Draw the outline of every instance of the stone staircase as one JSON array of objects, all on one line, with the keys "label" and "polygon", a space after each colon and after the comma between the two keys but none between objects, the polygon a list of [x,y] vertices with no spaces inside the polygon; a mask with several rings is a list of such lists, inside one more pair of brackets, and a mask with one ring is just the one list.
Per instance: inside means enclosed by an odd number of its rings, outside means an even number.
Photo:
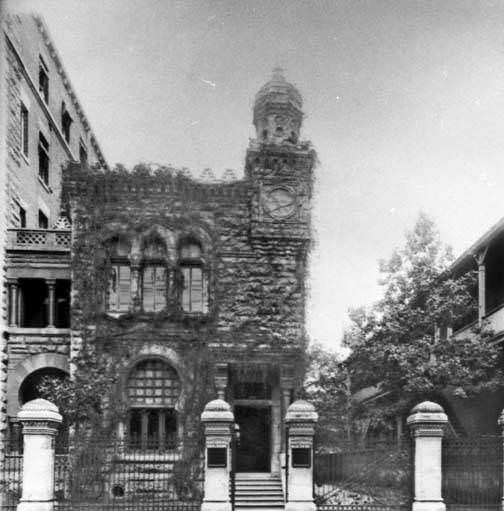
[{"label": "stone staircase", "polygon": [[235,509],[246,511],[264,511],[269,509],[280,510],[284,510],[284,498],[281,480],[279,474],[263,473],[243,473],[237,472],[235,478]]}]

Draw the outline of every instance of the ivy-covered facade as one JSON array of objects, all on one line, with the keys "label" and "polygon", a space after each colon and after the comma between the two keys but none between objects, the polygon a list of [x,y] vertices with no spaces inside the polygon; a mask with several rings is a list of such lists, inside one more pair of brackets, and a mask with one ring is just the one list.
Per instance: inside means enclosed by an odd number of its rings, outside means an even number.
[{"label": "ivy-covered facade", "polygon": [[303,377],[305,348],[307,341],[305,329],[307,261],[311,244],[310,214],[315,153],[309,142],[301,142],[299,138],[303,115],[301,95],[276,68],[272,78],[257,93],[253,109],[257,137],[251,141],[247,150],[243,179],[200,183],[173,169],[138,166],[132,173],[119,168],[113,171],[70,163],[63,176],[62,206],[71,225],[71,245],[68,255],[72,286],[68,353],[70,373],[83,370],[82,365],[71,365],[83,350],[94,349],[116,377],[100,398],[99,406],[114,435],[124,439],[131,449],[179,450],[199,436],[199,417],[206,402],[218,396],[230,402],[241,430],[237,470],[255,472],[279,472],[283,444],[283,417]]}]

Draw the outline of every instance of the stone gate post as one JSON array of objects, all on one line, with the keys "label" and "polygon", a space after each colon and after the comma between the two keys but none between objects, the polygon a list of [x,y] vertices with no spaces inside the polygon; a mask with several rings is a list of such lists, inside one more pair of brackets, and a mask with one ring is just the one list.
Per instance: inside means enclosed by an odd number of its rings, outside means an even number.
[{"label": "stone gate post", "polygon": [[52,403],[43,399],[35,399],[25,404],[19,412],[18,417],[23,426],[23,438],[24,446],[22,484],[22,495],[17,508],[18,511],[52,511],[54,507],[54,474],[55,452],[55,437],[58,427],[62,420],[57,407]]},{"label": "stone gate post", "polygon": [[285,419],[288,437],[287,452],[288,461],[286,483],[287,497],[285,511],[315,511],[316,507],[313,498],[313,439],[318,416],[312,404],[303,400],[297,400],[288,407]]},{"label": "stone gate post", "polygon": [[446,507],[441,496],[442,476],[441,456],[442,452],[442,441],[444,426],[448,423],[448,419],[441,406],[434,402],[424,401],[413,408],[407,422],[413,433],[415,442],[414,487],[414,499],[412,511],[445,511]]},{"label": "stone gate post", "polygon": [[[503,410],[500,415],[498,420],[498,424],[501,428],[502,442],[501,447],[504,451],[504,410]],[[504,465],[501,469],[501,476],[503,479],[501,484],[502,484],[501,506],[502,511],[504,511]],[[503,463],[504,464],[504,460]]]},{"label": "stone gate post", "polygon": [[204,425],[205,443],[205,469],[204,496],[201,511],[231,511],[230,493],[230,476],[232,456],[231,449],[231,442],[234,425],[234,416],[228,403],[221,399],[208,402],[200,418]]}]

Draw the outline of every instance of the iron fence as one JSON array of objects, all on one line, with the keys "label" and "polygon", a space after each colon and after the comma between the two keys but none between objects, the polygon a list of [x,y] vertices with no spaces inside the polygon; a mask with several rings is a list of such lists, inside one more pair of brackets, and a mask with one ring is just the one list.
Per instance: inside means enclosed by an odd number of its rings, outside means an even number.
[{"label": "iron fence", "polygon": [[337,445],[329,452],[316,451],[314,459],[314,497],[319,509],[323,511],[401,511],[410,509],[411,505],[413,489],[413,452],[412,443],[408,440],[402,443],[392,442],[383,442],[365,446],[348,444]]},{"label": "iron fence", "polygon": [[157,442],[139,447],[129,441],[117,440],[98,440],[93,439],[76,445],[71,448],[66,463],[59,465],[61,473],[55,482],[55,492],[58,502],[57,509],[62,510],[82,511],[92,509],[96,511],[142,509],[153,511],[159,509],[185,511],[199,510],[203,493],[203,462],[201,450],[195,445],[189,445],[176,449],[166,449]]},{"label": "iron fence", "polygon": [[22,486],[22,469],[23,459],[21,454],[14,453],[16,454],[6,453],[0,464],[0,507],[2,511],[15,511],[21,494]]},{"label": "iron fence", "polygon": [[448,439],[443,440],[442,459],[442,471],[443,475],[442,492],[448,511],[486,511],[501,510],[503,467],[503,459],[502,436],[488,436],[476,438]]},{"label": "iron fence", "polygon": [[[112,439],[89,440],[72,443],[67,454],[56,454],[54,480],[55,510],[63,511],[200,511],[203,492],[203,463],[202,452],[198,445],[188,445],[175,449],[162,448],[159,443],[145,446],[141,449],[130,442]],[[23,454],[13,451],[13,446],[7,446],[3,462],[0,465],[0,511],[15,511],[22,493],[22,476]]]}]

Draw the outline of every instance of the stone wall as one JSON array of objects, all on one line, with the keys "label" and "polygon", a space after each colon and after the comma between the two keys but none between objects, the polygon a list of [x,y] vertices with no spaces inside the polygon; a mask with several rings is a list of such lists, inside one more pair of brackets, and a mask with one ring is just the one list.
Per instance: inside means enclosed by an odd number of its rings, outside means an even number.
[{"label": "stone wall", "polygon": [[[281,236],[271,223],[259,234],[253,227],[259,185],[252,179],[226,183],[203,184],[177,173],[162,170],[152,174],[145,167],[131,173],[123,171],[108,172],[71,165],[64,173],[64,201],[71,215],[73,227],[72,272],[72,328],[79,334],[73,336],[73,351],[81,340],[91,339],[116,358],[116,369],[125,374],[145,344],[168,347],[180,356],[184,374],[189,374],[187,391],[196,395],[204,388],[206,397],[197,406],[203,406],[207,399],[214,397],[212,374],[214,362],[229,362],[243,365],[264,364],[278,368],[283,364],[300,369],[305,345],[306,260],[309,248],[309,224],[303,224],[304,235],[297,224],[286,225]],[[105,300],[110,269],[107,244],[117,234],[139,243],[154,232],[161,235],[167,246],[167,268],[177,266],[177,244],[189,235],[203,242],[205,267],[208,271],[209,301],[208,314],[193,315],[184,313],[178,303],[168,305],[167,309],[159,313],[131,312],[115,317],[106,313]],[[201,409],[194,410],[189,420],[197,424]]]}]

